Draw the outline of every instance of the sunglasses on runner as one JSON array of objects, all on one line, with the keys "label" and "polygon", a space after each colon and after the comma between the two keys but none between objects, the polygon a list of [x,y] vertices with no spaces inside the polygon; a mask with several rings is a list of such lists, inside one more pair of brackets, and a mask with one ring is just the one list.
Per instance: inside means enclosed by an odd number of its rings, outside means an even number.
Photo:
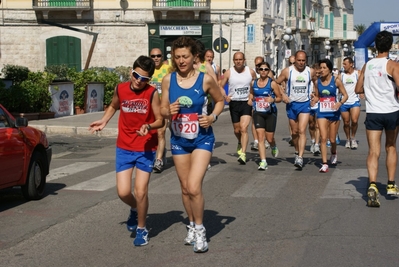
[{"label": "sunglasses on runner", "polygon": [[258,68],[259,71],[268,71],[271,69],[267,68]]},{"label": "sunglasses on runner", "polygon": [[151,77],[149,77],[143,76],[138,73],[134,70],[132,72],[133,77],[139,81],[140,82],[147,82],[151,80]]},{"label": "sunglasses on runner", "polygon": [[163,56],[160,54],[153,54],[155,55],[150,55],[151,59],[152,58],[158,57],[159,58]]}]

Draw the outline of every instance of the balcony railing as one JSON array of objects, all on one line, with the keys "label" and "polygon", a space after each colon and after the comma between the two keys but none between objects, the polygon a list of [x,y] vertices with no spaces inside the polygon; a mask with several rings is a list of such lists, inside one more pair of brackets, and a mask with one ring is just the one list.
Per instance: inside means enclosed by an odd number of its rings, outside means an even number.
[{"label": "balcony railing", "polygon": [[313,37],[316,38],[330,38],[330,29],[322,28],[316,28]]},{"label": "balcony railing", "polygon": [[63,11],[70,10],[75,11],[78,19],[81,19],[81,15],[83,11],[87,10],[91,10],[92,2],[94,0],[33,0],[33,9],[37,11],[41,11],[43,15],[44,19],[48,19],[48,15],[49,11]]},{"label": "balcony railing", "polygon": [[33,6],[38,8],[51,7],[90,7],[91,0],[34,0],[33,3],[34,3]]},{"label": "balcony railing", "polygon": [[167,19],[167,12],[170,11],[193,11],[195,15],[195,18],[198,19],[199,17],[199,13],[202,11],[210,10],[210,0],[153,0],[153,10],[156,11],[160,11],[162,14],[162,19]]}]

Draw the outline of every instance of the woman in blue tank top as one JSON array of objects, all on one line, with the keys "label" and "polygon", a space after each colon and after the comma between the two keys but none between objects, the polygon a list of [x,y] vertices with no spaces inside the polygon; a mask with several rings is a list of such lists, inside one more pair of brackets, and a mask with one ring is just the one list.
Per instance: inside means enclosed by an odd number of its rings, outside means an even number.
[{"label": "woman in blue tank top", "polygon": [[[322,167],[318,170],[321,172],[328,172],[327,155],[327,136],[336,136],[339,128],[340,113],[339,109],[348,98],[348,96],[342,82],[339,78],[335,78],[332,74],[333,66],[332,62],[328,59],[323,59],[319,61],[320,69],[320,76],[317,84],[319,96],[319,106],[317,112],[317,121],[319,126],[321,145],[320,144],[322,159]],[[337,146],[335,138],[331,138],[331,153],[330,162],[333,166],[337,164]],[[340,101],[338,95],[338,94],[343,95]]]},{"label": "woman in blue tank top", "polygon": [[[267,62],[263,62],[257,65],[257,69],[260,77],[252,82],[250,92],[250,99],[252,99],[253,104],[253,119],[255,128],[258,136],[258,140],[260,144],[263,144],[265,139],[270,143],[273,157],[277,157],[279,152],[274,138],[274,133],[276,128],[277,118],[277,108],[275,103],[281,102],[281,93],[277,84],[269,76],[270,70],[270,66]],[[264,170],[268,168],[266,160],[266,151],[265,146],[261,145],[258,149],[261,161],[259,164],[258,170]]]},{"label": "woman in blue tank top", "polygon": [[[204,198],[202,191],[202,183],[211,158],[215,140],[211,126],[217,119],[224,107],[224,100],[220,90],[214,78],[208,74],[201,73],[194,68],[194,62],[199,53],[197,45],[190,37],[182,36],[174,41],[172,47],[172,63],[176,70],[162,79],[161,114],[166,118],[170,118],[171,122],[171,151],[181,187],[183,203],[190,223],[187,227],[187,235],[183,242],[188,245],[193,245],[194,252],[206,252],[208,248],[205,226],[203,226]],[[212,98],[215,104],[213,113],[208,116],[206,111],[208,93]]]}]

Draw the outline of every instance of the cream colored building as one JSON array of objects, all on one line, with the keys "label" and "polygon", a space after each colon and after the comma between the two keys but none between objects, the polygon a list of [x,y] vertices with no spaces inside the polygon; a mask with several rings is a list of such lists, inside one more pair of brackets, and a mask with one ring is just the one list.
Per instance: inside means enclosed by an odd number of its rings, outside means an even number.
[{"label": "cream colored building", "polygon": [[[160,47],[166,55],[170,54],[170,47],[173,40],[182,35],[188,35],[201,40],[207,48],[215,48],[215,61],[223,70],[232,66],[232,56],[237,51],[245,52],[248,66],[253,67],[253,59],[260,54],[271,64],[273,69],[279,71],[285,66],[287,55],[301,49],[307,51],[310,64],[322,57],[326,56],[325,41],[330,40],[329,56],[334,58],[334,64],[338,64],[343,54],[341,49],[346,42],[351,45],[356,36],[353,30],[353,0],[304,0],[300,1],[282,0],[119,0],[2,0],[0,6],[0,66],[11,64],[26,66],[31,70],[42,70],[46,65],[65,64],[81,69],[96,66],[114,67],[119,66],[130,66],[139,55],[148,55],[150,48]],[[285,41],[284,37],[286,28],[291,28],[291,40]],[[223,53],[219,54],[221,39]]]}]

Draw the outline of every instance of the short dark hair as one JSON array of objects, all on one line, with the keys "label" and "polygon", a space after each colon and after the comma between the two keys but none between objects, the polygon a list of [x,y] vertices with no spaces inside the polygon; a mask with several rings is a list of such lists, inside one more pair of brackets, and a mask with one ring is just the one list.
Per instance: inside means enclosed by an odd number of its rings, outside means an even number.
[{"label": "short dark hair", "polygon": [[270,64],[267,62],[263,61],[263,62],[257,64],[256,67],[256,68],[260,68],[260,66],[265,65],[270,69]]},{"label": "short dark hair", "polygon": [[320,62],[318,62],[321,67],[322,62],[323,64],[324,62],[330,71],[331,73],[333,69],[333,65],[332,63],[329,59],[325,58],[320,60],[318,61]]},{"label": "short dark hair", "polygon": [[390,32],[386,31],[382,31],[378,33],[375,38],[375,42],[376,48],[378,52],[389,52],[390,48],[391,49],[393,42],[393,34]]},{"label": "short dark hair", "polygon": [[348,60],[349,62],[349,63],[353,64],[354,62],[352,58],[350,57],[345,57],[343,61]]},{"label": "short dark hair", "polygon": [[133,64],[133,70],[137,68],[138,67],[147,72],[149,77],[150,77],[153,75],[155,68],[155,62],[151,58],[147,56],[142,55],[138,57]]}]

